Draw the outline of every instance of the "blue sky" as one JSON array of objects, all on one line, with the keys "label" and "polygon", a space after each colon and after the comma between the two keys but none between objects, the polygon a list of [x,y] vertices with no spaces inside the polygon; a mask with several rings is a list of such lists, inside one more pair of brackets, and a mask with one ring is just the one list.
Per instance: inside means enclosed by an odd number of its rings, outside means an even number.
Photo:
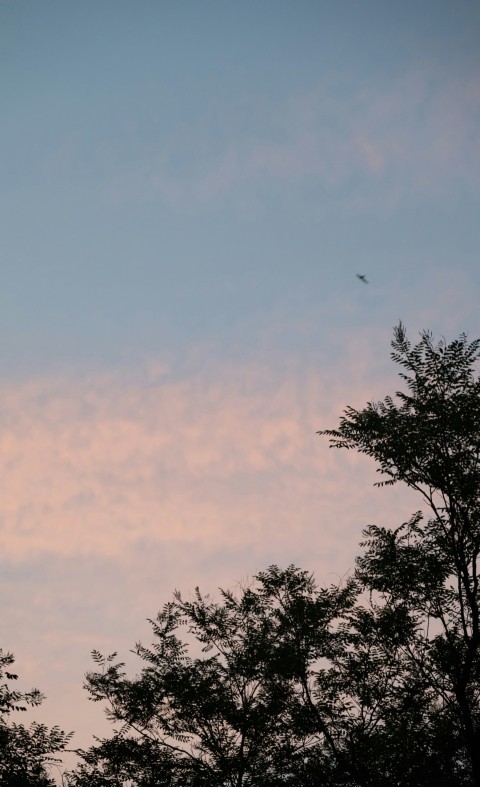
[{"label": "blue sky", "polygon": [[[3,3],[2,8],[2,88],[4,108],[1,200],[3,220],[1,318],[3,336],[0,363],[7,374],[74,363],[129,363],[141,353],[169,352],[179,357],[194,343],[206,343],[219,354],[254,352],[271,324],[310,321],[333,332],[346,322],[337,302],[362,297],[365,311],[352,314],[353,325],[375,319],[389,327],[417,301],[419,311],[433,271],[459,269],[477,286],[479,134],[478,87],[480,10],[475,2],[437,2],[420,3],[224,2]],[[360,290],[353,274],[367,271],[379,298]]]},{"label": "blue sky", "polygon": [[[38,718],[78,731],[76,746],[87,745],[92,730],[100,734],[100,717],[80,689],[92,647],[125,655],[136,640],[149,637],[147,623],[176,587],[187,592],[196,585],[213,592],[276,562],[311,568],[322,583],[351,569],[365,524],[397,524],[420,505],[396,490],[372,491],[375,472],[367,460],[330,452],[314,431],[334,425],[345,405],[359,406],[398,387],[388,354],[392,327],[402,318],[412,339],[425,327],[450,338],[463,330],[480,337],[480,7],[478,2],[319,2],[272,0],[217,2],[4,0],[0,5],[0,87],[2,98],[0,197],[2,224],[0,255],[0,534],[2,553],[0,589],[0,645],[15,652],[25,687],[36,683],[49,697]],[[368,287],[355,277],[366,273]]]}]

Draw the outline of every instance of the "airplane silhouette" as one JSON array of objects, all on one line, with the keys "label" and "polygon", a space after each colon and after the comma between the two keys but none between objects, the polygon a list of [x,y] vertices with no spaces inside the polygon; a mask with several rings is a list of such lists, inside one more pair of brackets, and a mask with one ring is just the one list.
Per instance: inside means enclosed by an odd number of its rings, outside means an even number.
[{"label": "airplane silhouette", "polygon": [[362,281],[364,284],[368,284],[368,282],[365,275],[362,275],[357,273],[356,275],[358,279]]}]

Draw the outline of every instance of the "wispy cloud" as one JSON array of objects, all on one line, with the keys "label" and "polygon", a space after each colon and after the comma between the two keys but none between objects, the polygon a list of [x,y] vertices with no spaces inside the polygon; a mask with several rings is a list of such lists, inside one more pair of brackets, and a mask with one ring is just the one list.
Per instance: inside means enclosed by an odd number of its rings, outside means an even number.
[{"label": "wispy cloud", "polygon": [[126,656],[136,639],[150,636],[145,618],[154,615],[176,586],[187,593],[198,584],[207,591],[227,587],[274,562],[284,565],[292,562],[315,571],[321,583],[337,582],[353,565],[362,526],[372,522],[395,523],[412,509],[408,499],[393,489],[385,495],[370,488],[376,476],[370,462],[355,455],[331,451],[314,431],[334,423],[346,403],[362,405],[371,395],[372,348],[356,336],[343,353],[349,369],[348,387],[331,364],[327,375],[305,367],[300,375],[248,362],[176,377],[161,361],[134,372],[91,372],[1,384],[0,478],[2,645],[14,649],[24,685],[35,684],[47,693],[50,701],[35,714],[44,721],[77,728],[76,745],[87,745],[91,731],[102,732],[101,715],[80,692],[92,647]]},{"label": "wispy cloud", "polygon": [[43,379],[14,389],[2,389],[3,428],[0,442],[3,488],[1,501],[3,548],[10,556],[25,557],[40,553],[118,555],[144,539],[160,543],[174,541],[228,548],[276,538],[277,543],[289,544],[293,530],[316,528],[319,479],[323,478],[322,500],[331,482],[332,455],[322,450],[314,431],[333,409],[335,393],[318,373],[299,381],[257,378],[255,369],[241,369],[210,381],[199,376],[185,380],[160,379],[146,387],[113,375],[73,382]]},{"label": "wispy cloud", "polygon": [[247,102],[217,110],[214,123],[202,116],[188,129],[182,128],[181,133],[160,139],[132,157],[128,165],[117,167],[107,189],[108,199],[160,199],[175,207],[205,206],[218,199],[232,198],[240,203],[258,200],[259,191],[298,189],[300,194],[306,189],[311,201],[313,184],[323,194],[347,193],[346,206],[374,206],[395,205],[408,197],[445,193],[460,181],[465,187],[478,186],[480,179],[480,72],[472,66],[471,72],[450,74],[441,66],[429,63],[417,66],[394,78],[361,83],[353,79],[324,79],[315,90],[283,97],[283,102],[265,103],[253,94]]}]

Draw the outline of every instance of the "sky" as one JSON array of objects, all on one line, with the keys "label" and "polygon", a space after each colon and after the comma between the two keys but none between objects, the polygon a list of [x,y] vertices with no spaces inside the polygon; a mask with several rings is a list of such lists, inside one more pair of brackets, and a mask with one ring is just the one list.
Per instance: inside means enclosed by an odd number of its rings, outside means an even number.
[{"label": "sky", "polygon": [[175,590],[230,588],[273,563],[311,569],[320,584],[329,584],[353,569],[363,526],[400,524],[420,504],[399,489],[374,490],[375,468],[367,459],[330,450],[315,430],[335,426],[346,405],[361,406],[399,388],[389,353],[393,327],[401,319],[413,341],[424,328],[450,339],[464,331],[479,338],[480,242],[480,6],[477,1],[275,0],[130,1],[120,0],[0,0],[0,85],[3,111],[0,154],[1,245],[0,250],[0,647],[14,652],[23,689],[35,685],[48,695],[36,718],[77,731],[73,744],[81,747],[108,730],[99,707],[89,702],[82,686],[92,650],[115,651],[135,669],[140,667],[129,652],[138,639],[150,643],[149,622]]}]

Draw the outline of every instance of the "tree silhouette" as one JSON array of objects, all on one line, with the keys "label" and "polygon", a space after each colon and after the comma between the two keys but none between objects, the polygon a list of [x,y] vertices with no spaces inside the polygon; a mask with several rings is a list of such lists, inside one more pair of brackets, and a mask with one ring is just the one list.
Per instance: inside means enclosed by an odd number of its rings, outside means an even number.
[{"label": "tree silhouette", "polygon": [[18,676],[9,670],[15,660],[12,654],[3,652],[0,648],[0,787],[54,787],[55,783],[48,772],[48,767],[61,761],[52,755],[60,753],[65,747],[71,736],[66,734],[56,726],[49,730],[45,725],[34,722],[29,727],[10,721],[10,713],[26,711],[27,706],[34,707],[40,705],[44,698],[37,689],[25,693],[10,688],[10,682],[17,680]]},{"label": "tree silhouette", "polygon": [[348,407],[337,429],[320,432],[329,436],[332,446],[357,450],[374,458],[379,465],[378,470],[386,478],[378,485],[403,483],[418,492],[428,512],[428,520],[421,510],[394,531],[372,526],[365,531],[365,554],[358,559],[357,577],[365,587],[378,593],[385,608],[405,616],[412,628],[411,639],[402,646],[415,680],[428,686],[443,717],[449,719],[452,737],[461,742],[460,760],[468,762],[473,784],[480,785],[480,624],[479,602],[480,504],[480,382],[478,378],[479,341],[468,342],[465,334],[449,344],[443,340],[435,344],[430,333],[424,332],[419,343],[412,347],[401,322],[394,332],[392,359],[406,370],[400,375],[407,385],[407,392],[397,392],[395,400],[390,396],[359,411]]},{"label": "tree silhouette", "polygon": [[480,784],[479,693],[480,689],[478,559],[480,548],[480,384],[476,371],[480,342],[469,343],[464,335],[452,343],[434,343],[430,333],[421,334],[421,342],[412,348],[401,324],[395,329],[392,356],[408,389],[360,411],[347,407],[337,430],[322,430],[333,446],[354,449],[375,458],[384,484],[405,483],[419,494],[424,508],[394,530],[373,526],[367,527],[354,575],[337,586],[319,588],[311,575],[293,566],[283,570],[274,565],[234,592],[222,590],[220,602],[199,593],[187,601],[177,592],[152,623],[155,642],[148,648],[138,644],[135,650],[143,665],[140,674],[130,679],[115,654],[105,657],[94,650],[95,671],[87,675],[87,688],[92,700],[104,702],[114,727],[113,735],[81,753],[82,763],[68,778],[72,787],[285,787],[385,787],[465,787]]}]

